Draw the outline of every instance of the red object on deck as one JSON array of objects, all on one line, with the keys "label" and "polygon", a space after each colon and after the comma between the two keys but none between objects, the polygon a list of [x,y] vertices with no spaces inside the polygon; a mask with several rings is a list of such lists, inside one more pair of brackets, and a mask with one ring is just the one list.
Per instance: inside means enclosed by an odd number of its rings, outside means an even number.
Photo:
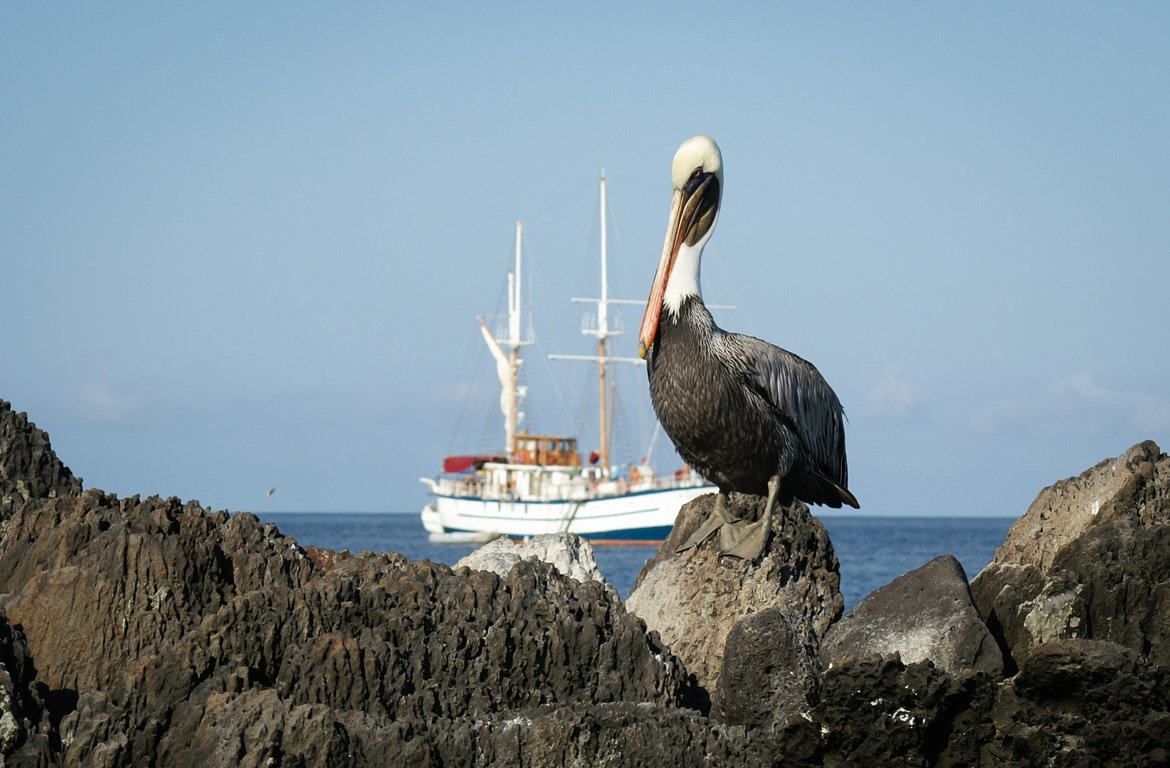
[{"label": "red object on deck", "polygon": [[599,453],[595,450],[589,454],[589,463],[594,466],[599,461],[600,457]]},{"label": "red object on deck", "polygon": [[460,473],[468,471],[472,469],[478,469],[482,467],[484,463],[496,461],[506,461],[505,457],[486,455],[457,455],[444,457],[443,472],[448,473]]}]

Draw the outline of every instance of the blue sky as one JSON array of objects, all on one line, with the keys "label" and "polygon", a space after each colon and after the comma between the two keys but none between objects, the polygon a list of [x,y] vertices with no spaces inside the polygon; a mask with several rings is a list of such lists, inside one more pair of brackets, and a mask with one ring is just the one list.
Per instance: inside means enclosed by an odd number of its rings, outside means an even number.
[{"label": "blue sky", "polygon": [[[719,320],[815,361],[847,409],[850,483],[866,514],[1020,515],[1041,487],[1149,438],[1170,445],[1170,357],[1165,339],[1170,253],[1170,6],[1160,3],[672,4],[345,4],[4,4],[0,11],[0,328],[0,394],[50,432],[56,451],[90,485],[125,495],[163,493],[235,510],[418,510],[425,500],[418,476],[434,474],[443,453],[485,449],[500,441],[490,369],[473,317],[500,313],[516,218],[525,219],[530,297],[539,344],[529,351],[530,427],[589,432],[587,369],[542,361],[547,352],[587,352],[573,296],[596,294],[597,174],[604,165],[610,181],[612,293],[642,299],[650,286],[670,200],[669,162],[680,140],[701,131],[718,138],[727,176],[719,227],[704,257],[705,297],[740,307]],[[633,453],[644,452],[643,373],[629,369],[623,412]],[[623,312],[629,353],[641,310]]]}]

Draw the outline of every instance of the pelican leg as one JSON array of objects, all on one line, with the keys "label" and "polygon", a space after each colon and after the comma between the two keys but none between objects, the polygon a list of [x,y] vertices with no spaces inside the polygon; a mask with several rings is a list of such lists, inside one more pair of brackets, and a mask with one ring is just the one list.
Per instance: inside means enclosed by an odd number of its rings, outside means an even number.
[{"label": "pelican leg", "polygon": [[739,521],[731,515],[727,508],[727,497],[721,490],[717,495],[713,510],[693,534],[677,549],[676,553],[698,546],[713,534],[716,530],[720,530],[724,527]]},{"label": "pelican leg", "polygon": [[721,530],[721,554],[753,561],[762,554],[770,538],[772,524],[773,510],[780,486],[780,475],[774,475],[768,482],[768,495],[761,519],[753,523],[742,521],[727,524]]}]

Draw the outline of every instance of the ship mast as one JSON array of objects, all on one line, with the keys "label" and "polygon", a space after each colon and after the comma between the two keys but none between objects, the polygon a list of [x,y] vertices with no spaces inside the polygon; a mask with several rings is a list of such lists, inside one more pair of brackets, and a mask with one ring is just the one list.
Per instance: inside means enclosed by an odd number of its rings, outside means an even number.
[{"label": "ship mast", "polygon": [[600,463],[603,468],[610,467],[610,458],[612,407],[609,403],[607,388],[607,339],[611,335],[608,324],[607,233],[606,177],[603,167],[600,178],[600,255],[601,263],[600,298],[598,302],[598,327],[592,334],[598,338],[599,404],[599,425]]},{"label": "ship mast", "polygon": [[598,338],[597,355],[549,355],[549,359],[590,361],[598,363],[599,387],[599,443],[600,464],[607,473],[611,464],[612,419],[613,406],[607,376],[608,364],[616,362],[643,365],[644,361],[640,358],[611,356],[608,351],[608,339],[622,332],[610,329],[608,308],[611,304],[634,303],[630,301],[609,299],[608,290],[607,237],[607,181],[603,167],[600,178],[600,228],[601,232],[600,249],[600,298],[572,298],[573,302],[598,304],[596,328],[584,327],[582,334]]},{"label": "ship mast", "polygon": [[519,219],[516,223],[514,271],[508,272],[508,310],[507,337],[501,340],[495,337],[482,318],[476,318],[488,347],[497,365],[497,375],[501,385],[500,407],[505,419],[505,445],[509,461],[514,460],[516,453],[516,439],[518,423],[524,416],[519,410],[519,403],[526,394],[526,388],[519,385],[519,371],[522,361],[519,347],[529,345],[531,340],[524,340],[521,335],[521,303],[522,235],[523,223]]}]

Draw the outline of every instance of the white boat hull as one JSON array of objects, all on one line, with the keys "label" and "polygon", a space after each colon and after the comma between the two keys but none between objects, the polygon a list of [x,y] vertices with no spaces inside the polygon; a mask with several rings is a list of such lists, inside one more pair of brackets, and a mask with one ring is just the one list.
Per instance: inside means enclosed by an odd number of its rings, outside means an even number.
[{"label": "white boat hull", "polygon": [[595,543],[647,544],[660,542],[668,535],[681,506],[700,495],[715,491],[711,485],[698,484],[688,487],[637,491],[619,495],[579,500],[532,501],[435,494],[433,501],[424,512],[424,522],[430,531],[436,524],[444,532],[494,532],[516,538],[567,531],[590,539]]}]

